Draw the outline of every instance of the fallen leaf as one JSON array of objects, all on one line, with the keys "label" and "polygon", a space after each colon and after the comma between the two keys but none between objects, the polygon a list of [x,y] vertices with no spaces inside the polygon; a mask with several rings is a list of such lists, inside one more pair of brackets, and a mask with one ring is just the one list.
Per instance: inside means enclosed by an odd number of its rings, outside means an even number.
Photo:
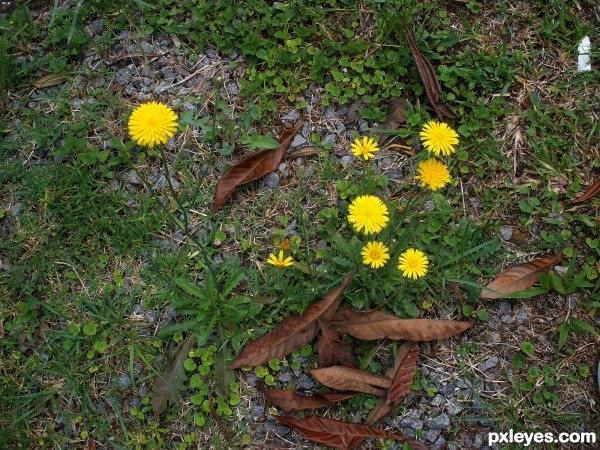
[{"label": "fallen leaf", "polygon": [[[397,130],[401,124],[405,123],[405,117],[404,113],[408,103],[405,98],[390,98],[387,103],[387,115],[385,123],[380,128],[384,130]],[[388,134],[378,132],[377,134],[380,136],[379,141],[380,146],[392,137]]]},{"label": "fallen leaf", "polygon": [[244,366],[255,366],[263,364],[276,357],[283,357],[300,347],[312,341],[318,328],[317,321],[320,317],[327,318],[334,314],[340,301],[342,293],[354,276],[355,269],[344,278],[339,286],[331,291],[320,301],[308,307],[303,314],[287,317],[272,331],[254,341],[247,343],[237,357],[230,366],[230,370]]},{"label": "fallen leaf", "polygon": [[39,78],[31,83],[33,87],[40,89],[54,86],[59,85],[67,81],[65,77],[55,74],[50,73],[43,76]]},{"label": "fallen leaf", "polygon": [[385,377],[393,381],[385,398],[381,398],[379,402],[371,412],[367,420],[367,424],[373,424],[381,418],[388,414],[394,406],[398,403],[399,399],[411,393],[411,387],[416,370],[416,363],[420,350],[418,344],[411,342],[405,342],[399,348],[396,355],[394,367],[386,372]]},{"label": "fallen leaf", "polygon": [[449,118],[457,118],[458,116],[454,110],[447,104],[442,101],[442,97],[441,86],[435,72],[434,68],[427,58],[422,53],[417,44],[415,36],[409,25],[405,23],[404,28],[405,36],[412,54],[429,100],[434,110],[440,121],[444,122]]},{"label": "fallen leaf", "polygon": [[216,410],[214,403],[211,396],[209,396],[208,401],[211,413],[213,417],[219,428],[225,437],[226,441],[231,442],[233,438],[231,434],[227,428],[224,424]]},{"label": "fallen leaf", "polygon": [[415,148],[411,146],[400,144],[391,144],[386,147],[389,150],[407,154],[410,156],[415,156],[416,152]]},{"label": "fallen leaf", "polygon": [[169,402],[174,400],[178,389],[181,387],[185,378],[185,370],[183,366],[184,362],[189,356],[189,352],[197,345],[198,339],[196,335],[192,333],[187,340],[179,344],[170,363],[167,367],[163,374],[157,376],[154,381],[154,393],[152,397],[151,403],[153,410],[156,414],[160,414],[166,407]]},{"label": "fallen leaf", "polygon": [[587,191],[573,200],[572,199],[572,203],[576,204],[584,202],[592,198],[599,192],[600,192],[600,179],[598,179],[586,190]]},{"label": "fallen leaf", "polygon": [[386,391],[391,385],[391,380],[351,368],[343,366],[333,366],[305,371],[315,378],[322,384],[334,389],[361,392],[367,393],[379,396],[384,396]]},{"label": "fallen leaf", "polygon": [[295,391],[282,389],[264,389],[263,392],[267,400],[280,408],[285,412],[290,412],[298,410],[323,408],[329,406],[345,401],[357,395],[357,392],[334,393],[316,393],[312,395],[303,395]]},{"label": "fallen leaf", "polygon": [[212,208],[213,212],[219,209],[230,197],[237,187],[260,178],[277,169],[291,143],[294,136],[302,125],[301,121],[295,126],[289,129],[285,128],[279,140],[281,146],[275,150],[267,149],[258,151],[245,156],[235,165],[228,170],[221,178],[218,183]]},{"label": "fallen leaf", "polygon": [[300,149],[296,150],[285,156],[286,159],[293,159],[299,157],[310,156],[318,154],[322,152],[324,152],[324,150],[320,148],[312,146],[307,146],[309,147],[304,147]]},{"label": "fallen leaf", "polygon": [[347,341],[341,338],[335,330],[326,322],[319,320],[318,323],[321,330],[321,336],[319,340],[318,347],[319,367],[325,367],[338,365],[355,368],[355,360],[351,344]]},{"label": "fallen leaf", "polygon": [[408,442],[414,450],[427,450],[427,446],[418,441],[364,424],[354,424],[338,420],[321,417],[312,416],[300,418],[296,418],[284,416],[276,416],[278,422],[294,429],[308,439],[314,442],[333,448],[345,450],[350,450],[354,448],[366,438],[377,437],[389,439],[393,439],[399,442]]},{"label": "fallen leaf", "polygon": [[471,327],[471,322],[464,322],[444,320],[418,319],[400,319],[394,316],[376,311],[361,311],[357,312],[346,309],[339,312],[330,324],[337,332],[348,334],[356,338],[364,340],[390,339],[415,341],[416,342],[446,339]]},{"label": "fallen leaf", "polygon": [[486,286],[482,289],[481,298],[489,300],[503,298],[507,295],[526,289],[536,284],[540,279],[540,275],[551,270],[563,257],[563,252],[553,255],[548,255],[530,262],[514,266],[508,269],[499,275]]}]

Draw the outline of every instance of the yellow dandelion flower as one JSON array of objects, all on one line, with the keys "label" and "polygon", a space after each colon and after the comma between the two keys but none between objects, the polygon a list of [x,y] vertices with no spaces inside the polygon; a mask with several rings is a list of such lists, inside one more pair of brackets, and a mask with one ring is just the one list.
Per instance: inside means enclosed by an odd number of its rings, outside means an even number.
[{"label": "yellow dandelion flower", "polygon": [[363,257],[363,264],[369,265],[373,268],[379,268],[383,267],[390,258],[388,249],[383,243],[379,242],[368,242],[362,249],[361,254]]},{"label": "yellow dandelion flower", "polygon": [[273,255],[275,254],[270,254],[268,259],[267,262],[268,263],[276,267],[285,268],[289,266],[293,265],[293,259],[290,255],[286,258],[284,258],[284,254],[283,250],[280,250],[278,256]]},{"label": "yellow dandelion flower", "polygon": [[375,153],[379,151],[378,145],[373,139],[368,137],[364,137],[361,143],[360,138],[355,139],[351,145],[351,149],[354,155],[358,157],[362,157],[366,160],[373,158]]},{"label": "yellow dandelion flower", "polygon": [[434,121],[428,121],[423,127],[420,133],[420,136],[426,149],[437,156],[441,155],[446,156],[455,152],[455,147],[459,142],[457,133],[450,127],[446,123],[442,123]]},{"label": "yellow dandelion flower", "polygon": [[132,138],[138,145],[151,148],[157,144],[166,144],[168,139],[172,137],[177,129],[177,114],[170,108],[162,103],[154,102],[148,102],[142,104],[135,109],[129,118],[128,125],[128,131]]},{"label": "yellow dandelion flower", "polygon": [[446,165],[435,159],[431,158],[420,162],[417,168],[418,175],[414,178],[420,180],[421,186],[425,186],[434,191],[443,187],[450,182],[450,174]]},{"label": "yellow dandelion flower", "polygon": [[410,248],[401,254],[398,259],[399,264],[398,269],[402,272],[402,276],[416,279],[426,274],[429,262],[428,258],[421,250]]},{"label": "yellow dandelion flower", "polygon": [[353,225],[357,232],[363,231],[365,234],[376,233],[382,230],[386,225],[389,219],[386,205],[377,197],[370,195],[356,197],[350,205],[348,218],[349,222]]}]

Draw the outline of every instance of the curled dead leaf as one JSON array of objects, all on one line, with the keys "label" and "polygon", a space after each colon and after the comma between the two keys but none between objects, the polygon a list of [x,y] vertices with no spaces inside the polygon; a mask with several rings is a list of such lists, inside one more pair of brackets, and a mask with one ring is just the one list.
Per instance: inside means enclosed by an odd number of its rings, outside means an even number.
[{"label": "curled dead leaf", "polygon": [[358,339],[367,340],[387,339],[406,340],[417,342],[435,340],[446,339],[467,329],[471,326],[471,322],[463,322],[444,320],[418,319],[401,319],[394,316],[376,311],[360,311],[356,312],[349,309],[344,309],[338,313],[330,323],[333,328],[340,333],[348,334]]},{"label": "curled dead leaf", "polygon": [[513,266],[500,274],[486,286],[482,289],[481,298],[489,300],[503,298],[507,295],[526,289],[536,284],[540,279],[540,275],[549,271],[561,260],[563,256],[562,251],[555,255],[548,255],[542,258],[536,259],[530,262]]},{"label": "curled dead leaf", "polygon": [[575,204],[582,203],[594,197],[599,191],[600,193],[600,179],[598,179],[580,196],[572,200],[572,203]]},{"label": "curled dead leaf", "polygon": [[333,366],[306,371],[324,385],[334,389],[361,392],[372,394],[378,396],[384,396],[386,391],[391,385],[391,380],[378,376],[344,366]]},{"label": "curled dead leaf", "polygon": [[32,82],[32,86],[39,89],[51,87],[59,85],[63,83],[67,80],[64,76],[59,75],[50,73],[43,76],[39,78]]},{"label": "curled dead leaf", "polygon": [[308,439],[331,448],[346,450],[350,450],[354,448],[365,439],[371,437],[390,438],[400,442],[408,442],[413,450],[427,450],[426,446],[418,441],[364,424],[354,424],[338,420],[321,417],[312,416],[300,418],[296,418],[284,416],[277,416],[277,421],[281,424],[291,427]]},{"label": "curled dead leaf", "polygon": [[230,366],[230,370],[244,366],[255,366],[263,364],[276,357],[283,357],[300,347],[312,341],[318,329],[317,321],[321,316],[325,319],[334,314],[341,299],[341,295],[354,276],[355,269],[344,278],[339,286],[325,295],[322,300],[308,307],[303,314],[287,317],[272,331],[252,342],[248,342]]},{"label": "curled dead leaf", "polygon": [[298,410],[315,409],[331,406],[349,399],[358,394],[356,392],[334,393],[316,393],[312,395],[304,395],[291,390],[279,389],[261,389],[268,401],[282,409],[285,412],[290,412]]}]

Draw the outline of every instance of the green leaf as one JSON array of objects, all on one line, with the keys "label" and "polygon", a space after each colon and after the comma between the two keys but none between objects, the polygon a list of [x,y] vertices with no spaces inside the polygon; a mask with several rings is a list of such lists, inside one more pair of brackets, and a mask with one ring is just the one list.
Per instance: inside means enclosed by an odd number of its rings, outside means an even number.
[{"label": "green leaf", "polygon": [[254,150],[258,148],[263,149],[278,149],[282,144],[275,139],[269,136],[265,136],[255,133],[250,138],[249,146],[250,150]]},{"label": "green leaf", "polygon": [[85,335],[90,336],[94,336],[97,332],[98,326],[96,323],[92,322],[87,322],[83,327],[83,331]]},{"label": "green leaf", "polygon": [[95,341],[93,345],[94,348],[97,352],[102,353],[107,349],[108,345],[106,341],[104,340],[98,340],[100,341]]},{"label": "green leaf", "polygon": [[524,354],[531,355],[533,354],[535,349],[533,344],[531,342],[525,341],[521,344],[521,348]]},{"label": "green leaf", "polygon": [[559,328],[559,333],[558,350],[560,350],[566,343],[570,327],[568,321],[565,321]]},{"label": "green leaf", "polygon": [[187,279],[183,278],[176,278],[174,281],[176,285],[186,293],[193,296],[200,298],[204,298],[205,294],[201,288],[191,281]]},{"label": "green leaf", "polygon": [[597,332],[594,328],[594,327],[587,323],[580,320],[571,318],[572,319],[569,319],[571,329],[572,329],[579,332],[588,332],[594,335],[598,334],[597,333]]}]

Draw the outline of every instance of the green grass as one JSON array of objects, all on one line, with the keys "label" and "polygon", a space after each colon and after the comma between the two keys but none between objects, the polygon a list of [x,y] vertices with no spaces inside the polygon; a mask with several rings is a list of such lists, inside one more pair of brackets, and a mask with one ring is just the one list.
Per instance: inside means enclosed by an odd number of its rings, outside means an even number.
[{"label": "green grass", "polygon": [[[483,353],[490,307],[479,302],[477,286],[507,266],[506,257],[562,251],[584,281],[568,292],[546,279],[548,294],[544,299],[558,315],[549,325],[531,325],[551,340],[547,342],[520,330],[514,338],[517,351],[523,341],[532,342],[533,355],[521,353],[517,361],[497,350],[507,364],[504,396],[481,395],[481,400],[498,418],[496,429],[576,430],[595,422],[587,413],[562,411],[570,393],[591,387],[589,333],[598,309],[598,260],[597,199],[577,206],[570,202],[597,178],[600,128],[595,117],[599,72],[574,73],[576,42],[587,33],[595,43],[600,37],[588,14],[595,3],[531,2],[515,11],[511,2],[454,4],[400,1],[368,2],[360,10],[355,1],[331,0],[281,3],[247,0],[238,8],[230,1],[161,0],[152,4],[133,0],[104,10],[100,1],[78,1],[76,10],[55,10],[33,19],[21,8],[0,21],[0,90],[5,108],[0,118],[0,261],[7,264],[0,273],[0,395],[4,400],[0,426],[0,448],[61,448],[95,441],[118,448],[192,448],[196,444],[218,448],[220,436],[206,402],[208,389],[225,424],[235,424],[236,411],[248,411],[256,394],[233,384],[222,363],[289,313],[300,311],[325,292],[357,262],[360,245],[346,219],[348,203],[357,195],[367,192],[400,197],[393,206],[404,213],[403,240],[431,250],[432,270],[425,282],[399,286],[389,273],[359,272],[344,300],[356,308],[381,307],[408,318],[450,309],[463,318],[477,318],[481,336],[470,336],[456,352],[467,359]],[[342,168],[331,150],[309,158],[313,173],[289,159],[278,190],[261,189],[258,183],[248,186],[215,217],[207,211],[220,170],[211,163],[226,164],[242,154],[235,144],[258,127],[272,125],[281,111],[306,107],[306,89],[315,84],[323,106],[363,100],[362,118],[383,120],[386,98],[407,96],[406,124],[396,133],[398,141],[409,145],[431,113],[417,72],[397,24],[409,14],[421,48],[436,67],[446,99],[462,117],[455,123],[462,145],[450,164],[454,182],[442,193],[431,197],[437,209],[422,213],[409,175],[400,184],[377,172],[366,177],[358,164]],[[177,195],[130,186],[122,179],[131,161],[145,178],[160,166],[160,155],[124,144],[131,101],[105,88],[78,88],[77,80],[90,82],[101,75],[111,76],[119,65],[95,71],[79,64],[88,49],[107,57],[123,29],[137,37],[177,35],[192,62],[209,45],[225,56],[234,52],[245,58],[239,103],[213,102],[214,91],[192,101],[205,105],[207,115],[186,115],[174,152],[169,152],[170,170],[181,185]],[[199,334],[201,347],[190,363],[182,398],[159,417],[151,412],[149,387],[174,347],[190,330]],[[293,220],[291,256],[304,267],[279,273],[263,264],[267,255],[279,246]],[[47,72],[65,75],[64,85],[34,91],[28,85]],[[376,372],[382,368],[376,349],[361,347],[361,365]],[[568,318],[556,305],[574,293],[581,301]],[[295,364],[283,359],[255,372],[268,383],[280,364]],[[513,225],[515,238],[506,246],[497,236],[499,226]],[[102,19],[103,35],[95,41],[85,30],[96,19]],[[362,396],[340,413],[344,418],[373,400]],[[456,376],[475,377],[473,370],[461,359]],[[188,235],[180,247],[168,243],[178,229]],[[428,378],[421,376],[419,390],[430,396]],[[156,324],[168,316],[169,307],[177,316],[167,326]],[[533,303],[532,316],[543,317],[545,308]],[[34,44],[44,51],[37,53],[27,46]]]}]

